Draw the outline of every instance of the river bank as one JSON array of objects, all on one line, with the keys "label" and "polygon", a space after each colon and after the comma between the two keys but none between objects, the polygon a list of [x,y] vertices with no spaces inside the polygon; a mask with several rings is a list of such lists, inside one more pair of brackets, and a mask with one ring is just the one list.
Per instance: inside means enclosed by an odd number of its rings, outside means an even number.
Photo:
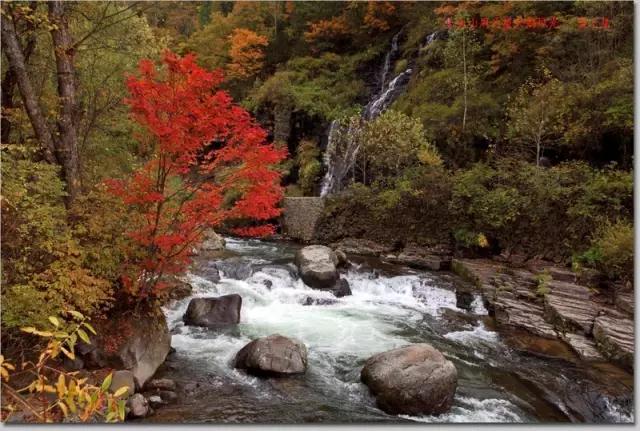
[{"label": "river bank", "polygon": [[[633,421],[633,377],[628,371],[605,360],[588,360],[558,336],[542,337],[520,324],[516,307],[507,307],[502,318],[500,306],[522,299],[520,283],[514,293],[500,287],[492,299],[490,287],[497,275],[507,275],[499,271],[488,272],[488,262],[449,259],[443,252],[440,271],[420,269],[414,250],[411,266],[398,264],[400,253],[364,257],[346,249],[351,266],[340,271],[354,294],[336,300],[330,293],[311,289],[298,278],[292,258],[299,244],[230,239],[224,257],[199,257],[185,280],[194,288],[189,296],[172,302],[165,308],[174,350],[155,377],[167,377],[177,382],[177,399],[158,408],[145,422],[255,422],[264,423],[416,421],[462,422],[539,422],[562,421],[612,423]],[[360,369],[368,356],[406,344],[429,342],[455,364],[460,378],[452,410],[441,416],[410,417],[389,415],[376,408],[373,397],[359,380]],[[230,365],[235,354],[252,339],[276,333],[301,339],[309,350],[309,365],[306,375],[281,379],[252,377]],[[232,328],[217,330],[185,326],[181,319],[191,298],[217,296],[235,293],[244,298],[240,323]],[[445,269],[448,261],[453,268],[460,266],[472,270],[471,282]],[[528,308],[537,301],[528,297]]]}]

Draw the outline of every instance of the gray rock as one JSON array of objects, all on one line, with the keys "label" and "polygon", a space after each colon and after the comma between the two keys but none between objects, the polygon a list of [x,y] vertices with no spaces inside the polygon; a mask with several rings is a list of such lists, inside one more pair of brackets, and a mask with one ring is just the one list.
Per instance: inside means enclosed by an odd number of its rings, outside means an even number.
[{"label": "gray rock", "polygon": [[589,335],[592,330],[594,319],[598,315],[599,307],[594,302],[590,300],[590,293],[588,288],[574,284],[554,280],[548,284],[551,289],[551,293],[545,295],[545,317],[561,332],[579,332],[585,335]]},{"label": "gray rock", "polygon": [[390,414],[435,415],[447,412],[451,408],[457,385],[457,371],[453,363],[449,361],[437,350],[428,344],[415,344],[381,353],[373,356],[366,361],[361,373],[361,379],[376,397],[377,404],[381,409]]},{"label": "gray rock", "polygon": [[581,334],[570,333],[562,334],[562,339],[571,347],[582,360],[587,361],[602,361],[605,359],[597,349],[595,343],[592,339],[588,338]]},{"label": "gray rock", "polygon": [[630,315],[633,316],[634,312],[635,303],[634,298],[634,291],[632,290],[620,289],[615,292],[615,304],[617,308]]},{"label": "gray rock", "polygon": [[300,341],[277,334],[254,340],[241,349],[237,354],[235,358],[235,368],[247,370],[250,374],[272,376],[280,376],[305,373],[307,366],[307,347]]},{"label": "gray rock", "polygon": [[370,240],[354,238],[346,238],[337,243],[331,245],[335,249],[340,250],[346,253],[367,256],[378,256],[384,253],[391,251],[391,247],[387,247],[385,246]]},{"label": "gray rock", "polygon": [[190,302],[183,318],[186,325],[208,327],[212,328],[236,324],[240,322],[240,314],[242,299],[239,295],[234,294],[211,298],[193,298]]},{"label": "gray rock", "polygon": [[169,352],[171,341],[171,337],[164,314],[159,310],[145,312],[141,311],[137,314],[113,315],[109,318],[109,328],[118,328],[122,332],[116,349],[112,349],[114,335],[98,323],[95,328],[99,334],[92,339],[94,346],[83,358],[86,364],[93,367],[118,369],[132,371],[137,387],[142,387],[148,379],[154,375],[158,368],[165,360]]},{"label": "gray rock", "polygon": [[145,389],[152,390],[157,390],[176,391],[176,384],[174,380],[166,378],[156,379],[151,380],[145,385]]},{"label": "gray rock", "polygon": [[84,361],[78,356],[76,356],[73,360],[69,359],[70,358],[65,357],[62,364],[65,369],[69,371],[78,371],[84,368]]},{"label": "gray rock", "polygon": [[397,255],[390,254],[385,256],[384,260],[389,262],[408,266],[419,269],[425,269],[435,271],[451,269],[451,257],[431,254],[425,252],[405,251]]},{"label": "gray rock", "polygon": [[123,386],[128,388],[127,396],[132,396],[135,392],[135,383],[134,376],[132,372],[128,370],[119,370],[114,372],[113,371],[111,384],[109,390],[114,393]]},{"label": "gray rock", "polygon": [[543,315],[543,308],[536,304],[518,299],[510,298],[506,295],[500,295],[494,303],[494,309],[496,321],[500,325],[524,329],[536,335],[547,338],[557,338],[558,334],[553,326],[544,320]]},{"label": "gray rock", "polygon": [[141,394],[134,394],[129,398],[127,402],[127,406],[129,409],[129,416],[133,418],[137,418],[146,417],[150,412],[148,400]]},{"label": "gray rock", "polygon": [[320,245],[313,245],[299,249],[295,256],[295,263],[302,279],[304,283],[315,289],[332,289],[338,280],[338,274],[336,266],[339,261],[335,253],[331,248]]},{"label": "gray rock", "polygon": [[619,363],[628,369],[633,369],[634,349],[634,325],[633,320],[608,316],[604,315],[596,318],[594,324],[593,333],[598,349],[608,358]]}]

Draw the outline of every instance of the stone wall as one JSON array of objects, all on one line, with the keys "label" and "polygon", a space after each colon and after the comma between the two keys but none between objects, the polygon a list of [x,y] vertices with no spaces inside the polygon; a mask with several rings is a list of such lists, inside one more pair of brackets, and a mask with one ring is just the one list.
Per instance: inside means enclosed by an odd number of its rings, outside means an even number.
[{"label": "stone wall", "polygon": [[286,197],[283,202],[283,215],[281,219],[282,231],[285,235],[292,239],[307,242],[312,241],[315,235],[316,227],[324,206],[324,199],[320,197]]}]

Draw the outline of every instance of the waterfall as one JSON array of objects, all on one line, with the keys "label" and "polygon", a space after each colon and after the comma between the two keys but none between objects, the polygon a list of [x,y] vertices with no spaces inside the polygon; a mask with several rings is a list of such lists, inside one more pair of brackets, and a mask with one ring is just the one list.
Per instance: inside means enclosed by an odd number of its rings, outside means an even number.
[{"label": "waterfall", "polygon": [[[325,196],[339,190],[344,178],[355,162],[355,157],[359,150],[359,140],[349,138],[355,132],[353,123],[346,127],[340,125],[335,119],[330,125],[327,133],[328,139],[324,157],[326,172],[322,182],[320,196]],[[393,36],[390,48],[386,55],[380,74],[380,90],[373,95],[365,107],[362,116],[365,121],[373,120],[381,114],[402,94],[409,82],[413,69],[407,68],[387,82],[387,78],[398,51],[398,41],[402,30]],[[422,49],[441,37],[439,32],[434,32],[427,37]]]}]

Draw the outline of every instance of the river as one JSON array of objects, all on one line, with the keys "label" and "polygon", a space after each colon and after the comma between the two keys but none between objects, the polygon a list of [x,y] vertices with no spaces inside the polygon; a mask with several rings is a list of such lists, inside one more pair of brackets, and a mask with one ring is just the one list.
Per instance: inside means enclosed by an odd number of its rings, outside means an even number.
[{"label": "river", "polygon": [[[475,294],[464,307],[455,294],[466,283],[450,273],[418,271],[369,259],[350,257],[353,265],[341,275],[348,280],[353,294],[328,305],[302,305],[307,298],[332,300],[332,294],[311,289],[297,278],[293,258],[298,244],[227,238],[228,259],[217,262],[200,260],[187,278],[194,288],[193,296],[167,305],[165,309],[175,350],[159,374],[177,381],[180,389],[178,402],[159,408],[146,422],[215,423],[392,422],[609,422],[633,422],[633,376],[609,364],[585,365],[557,342],[538,340],[523,342],[530,339],[525,335],[496,331],[479,295]],[[458,371],[458,386],[452,410],[445,415],[414,417],[389,415],[376,408],[375,401],[358,378],[364,361],[373,354],[411,343],[429,342],[454,363]],[[297,338],[306,344],[309,354],[307,374],[299,377],[260,379],[233,368],[231,364],[236,352],[253,339],[276,333]],[[184,326],[182,318],[191,297],[216,296],[238,293],[243,299],[240,324],[233,328],[221,330]],[[217,283],[209,281],[207,275],[215,264],[221,269],[222,280]]]}]

